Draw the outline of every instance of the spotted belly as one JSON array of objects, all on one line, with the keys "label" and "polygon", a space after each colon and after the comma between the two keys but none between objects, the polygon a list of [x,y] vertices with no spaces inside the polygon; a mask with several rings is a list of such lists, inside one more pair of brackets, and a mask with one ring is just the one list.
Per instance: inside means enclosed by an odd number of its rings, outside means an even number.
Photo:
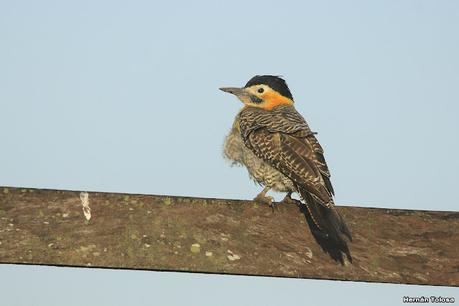
[{"label": "spotted belly", "polygon": [[261,159],[257,157],[254,153],[245,146],[241,137],[238,131],[233,128],[230,133],[226,138],[224,144],[224,157],[230,160],[235,165],[242,165],[247,168],[250,178],[256,182],[264,186],[269,187],[275,191],[282,192],[291,192],[295,191],[294,185],[290,179]]}]

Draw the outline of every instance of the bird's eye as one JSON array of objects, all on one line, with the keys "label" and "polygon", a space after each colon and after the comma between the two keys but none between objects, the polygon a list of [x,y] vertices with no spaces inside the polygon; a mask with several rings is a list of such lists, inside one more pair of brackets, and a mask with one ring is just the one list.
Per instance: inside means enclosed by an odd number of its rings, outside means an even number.
[{"label": "bird's eye", "polygon": [[264,91],[264,89],[263,88],[259,88],[258,91],[258,93],[263,93]]}]

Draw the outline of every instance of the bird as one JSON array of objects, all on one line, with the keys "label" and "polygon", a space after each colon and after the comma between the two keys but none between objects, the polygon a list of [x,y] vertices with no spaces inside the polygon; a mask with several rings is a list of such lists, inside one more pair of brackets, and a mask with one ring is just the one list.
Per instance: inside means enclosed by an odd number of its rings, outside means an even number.
[{"label": "bird", "polygon": [[[324,157],[324,151],[316,137],[316,133],[312,131],[303,116],[296,110],[292,94],[286,82],[282,77],[274,75],[256,75],[249,80],[244,87],[220,87],[221,91],[235,95],[244,105],[237,114],[230,130],[224,141],[223,150],[223,156],[235,165],[245,166],[252,180],[264,187],[262,191],[254,198],[255,201],[268,204],[273,207],[274,199],[266,194],[270,190],[287,193],[285,197],[280,203],[296,203],[305,217],[314,238],[324,252],[337,262],[344,264],[345,258],[352,263],[352,257],[347,242],[352,240],[351,232],[334,204],[334,191],[330,178],[330,172]],[[301,202],[292,198],[293,192],[300,194]]]}]

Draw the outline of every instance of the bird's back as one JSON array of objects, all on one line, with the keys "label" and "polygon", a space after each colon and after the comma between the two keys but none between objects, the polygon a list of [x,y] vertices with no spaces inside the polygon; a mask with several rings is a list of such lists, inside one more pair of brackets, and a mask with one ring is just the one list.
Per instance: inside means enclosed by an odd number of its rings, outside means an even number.
[{"label": "bird's back", "polygon": [[256,182],[262,185],[267,186],[278,192],[291,192],[295,190],[293,182],[281,172],[271,166],[270,164],[254,154],[244,143],[240,129],[240,114],[238,114],[228,135],[226,136],[223,147],[223,154],[225,158],[231,161],[233,165],[238,165],[245,166],[249,172],[249,176]]},{"label": "bird's back", "polygon": [[305,205],[300,206],[306,217],[312,233],[323,249],[335,259],[343,263],[343,253],[352,261],[346,238],[353,239],[343,219],[335,208],[333,200],[334,193],[330,178],[330,173],[326,164],[323,150],[315,136],[304,119],[295,109],[293,97],[284,79],[278,76],[270,75],[257,75],[248,81],[244,87],[221,87],[222,91],[235,95],[245,105],[237,117],[232,130],[225,143],[225,155],[237,163],[245,164],[252,176],[256,176],[256,180],[266,186],[264,190],[259,196],[264,197],[266,192],[271,186],[266,179],[267,175],[258,176],[260,168],[257,164],[251,165],[246,157],[250,156],[261,163],[263,168],[272,169],[272,173],[280,174],[293,185],[293,191],[297,191],[301,196]]},{"label": "bird's back", "polygon": [[240,132],[245,145],[257,156],[262,159],[291,180],[296,190],[304,200],[306,207],[304,211],[313,235],[322,248],[336,260],[343,262],[342,253],[346,254],[349,260],[352,260],[346,241],[345,236],[352,240],[350,232],[343,219],[334,207],[333,196],[334,192],[330,180],[330,174],[324,156],[323,150],[315,136],[302,116],[297,112],[293,106],[285,105],[271,110],[267,110],[250,107],[246,108],[239,114],[240,118],[239,122]]}]

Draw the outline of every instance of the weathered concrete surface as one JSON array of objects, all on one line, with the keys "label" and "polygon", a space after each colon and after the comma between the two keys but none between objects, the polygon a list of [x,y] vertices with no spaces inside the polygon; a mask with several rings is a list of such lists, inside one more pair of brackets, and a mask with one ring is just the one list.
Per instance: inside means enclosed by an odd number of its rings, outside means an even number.
[{"label": "weathered concrete surface", "polygon": [[79,192],[8,188],[0,187],[0,262],[102,267],[112,267],[277,276],[436,285],[459,286],[459,212],[436,212],[346,207],[339,207],[353,233],[354,241],[350,244],[355,264],[339,265],[332,261],[318,246],[313,239],[303,216],[295,205],[283,205],[274,213],[267,207],[248,201],[243,201],[100,193],[89,193],[92,218],[89,222],[84,218]]}]

